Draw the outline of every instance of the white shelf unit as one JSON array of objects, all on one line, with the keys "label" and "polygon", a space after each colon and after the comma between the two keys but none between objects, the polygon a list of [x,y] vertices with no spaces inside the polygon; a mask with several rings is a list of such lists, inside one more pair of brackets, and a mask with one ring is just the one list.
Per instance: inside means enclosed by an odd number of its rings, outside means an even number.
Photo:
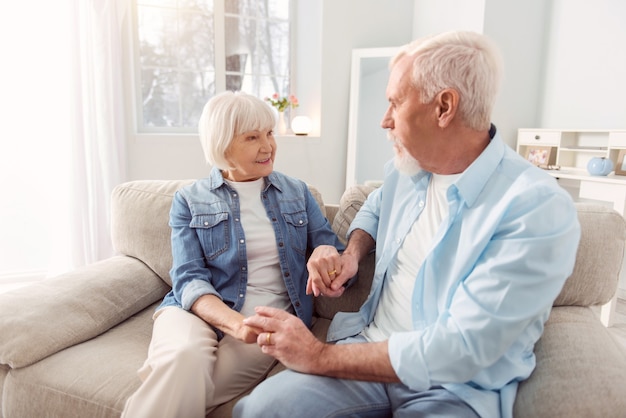
[{"label": "white shelf unit", "polygon": [[518,129],[517,152],[525,158],[530,148],[539,147],[551,147],[551,163],[565,170],[586,171],[587,164],[592,157],[604,157],[612,160],[613,164],[617,166],[620,149],[626,149],[626,130],[569,130],[547,129]]},{"label": "white shelf unit", "polygon": [[[556,178],[561,186],[570,192],[575,200],[591,200],[603,202],[609,205],[626,218],[626,176],[617,175],[613,172],[606,176],[593,176],[588,173],[587,166],[590,159],[594,157],[603,157],[611,159],[616,168],[621,150],[626,150],[626,130],[569,130],[547,129],[518,129],[517,152],[525,158],[530,149],[538,147],[550,147],[550,165],[556,165],[559,169],[547,170],[549,174]],[[626,268],[622,267],[620,277],[618,290],[611,301],[602,307],[601,319],[605,326],[611,326],[614,321],[617,297],[626,298]]]}]

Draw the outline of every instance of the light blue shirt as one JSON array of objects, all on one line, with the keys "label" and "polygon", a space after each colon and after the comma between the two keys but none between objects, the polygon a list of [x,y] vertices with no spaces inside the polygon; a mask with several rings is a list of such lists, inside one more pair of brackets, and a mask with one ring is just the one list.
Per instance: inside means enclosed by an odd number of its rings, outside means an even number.
[{"label": "light blue shirt", "polygon": [[[535,366],[534,346],[541,335],[553,302],[573,270],[580,234],[577,212],[570,196],[550,175],[531,165],[503,143],[497,132],[487,148],[447,191],[449,214],[437,232],[431,249],[418,272],[412,294],[412,331],[392,334],[389,340],[389,355],[393,368],[404,385],[418,392],[439,384],[459,396],[484,417],[511,416],[518,383],[529,377]],[[376,267],[370,295],[358,313],[337,313],[329,329],[328,340],[334,341],[358,334],[373,320],[387,271],[405,237],[425,206],[426,192],[431,174],[423,171],[412,177],[401,175],[390,162],[386,168],[384,185],[371,193],[352,223],[348,235],[356,228],[366,231],[376,240]]]}]

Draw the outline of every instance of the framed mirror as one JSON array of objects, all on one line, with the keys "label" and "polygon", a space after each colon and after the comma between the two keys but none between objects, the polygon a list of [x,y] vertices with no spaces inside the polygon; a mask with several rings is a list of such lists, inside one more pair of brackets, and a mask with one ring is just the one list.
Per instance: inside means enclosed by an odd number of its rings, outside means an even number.
[{"label": "framed mirror", "polygon": [[346,181],[346,188],[358,184],[378,184],[382,182],[384,164],[393,157],[393,151],[391,143],[387,140],[386,131],[381,128],[380,124],[388,105],[385,93],[389,75],[389,60],[398,52],[399,47],[377,48],[353,49],[352,56],[349,118]]}]

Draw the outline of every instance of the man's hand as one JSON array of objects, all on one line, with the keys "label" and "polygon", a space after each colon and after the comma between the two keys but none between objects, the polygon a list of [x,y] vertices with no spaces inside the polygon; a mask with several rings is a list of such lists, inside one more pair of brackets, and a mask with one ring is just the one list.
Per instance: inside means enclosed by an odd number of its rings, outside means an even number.
[{"label": "man's hand", "polygon": [[309,277],[307,283],[307,294],[313,293],[316,297],[322,295],[324,296],[337,297],[342,295],[345,289],[343,286],[349,279],[355,275],[358,269],[358,260],[345,254],[341,256],[334,246],[323,245],[316,248],[311,255],[307,263],[307,269],[309,273]]},{"label": "man's hand", "polygon": [[274,357],[287,367],[298,372],[350,379],[395,383],[400,381],[391,364],[388,352],[388,342],[341,344],[325,344],[316,338],[299,318],[284,311],[273,307],[255,307],[256,315],[245,319],[243,324],[263,331],[258,334],[257,343],[261,347],[263,352]]},{"label": "man's hand", "polygon": [[263,331],[258,334],[257,343],[261,347],[263,352],[274,357],[287,367],[293,370],[305,373],[316,373],[316,361],[324,350],[326,345],[317,339],[300,319],[282,310],[271,307],[256,307],[256,315],[244,319],[244,325]]}]

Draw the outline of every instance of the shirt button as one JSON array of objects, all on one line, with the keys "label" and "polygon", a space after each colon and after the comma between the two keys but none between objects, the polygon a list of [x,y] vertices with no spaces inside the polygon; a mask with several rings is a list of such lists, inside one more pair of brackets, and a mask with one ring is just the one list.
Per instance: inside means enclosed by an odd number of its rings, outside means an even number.
[{"label": "shirt button", "polygon": [[239,297],[242,298],[244,297],[244,294],[239,294]]},{"label": "shirt button", "polygon": [[241,269],[242,271],[246,271],[246,267],[244,265]]},{"label": "shirt button", "polygon": [[283,241],[282,243],[281,241],[278,245],[280,246],[278,247],[283,247],[284,245]]},{"label": "shirt button", "polygon": [[239,222],[239,218],[235,218],[235,222]]},{"label": "shirt button", "polygon": [[303,221],[301,220],[299,220],[299,224],[302,225],[303,223]]},{"label": "shirt button", "polygon": [[244,239],[239,240],[240,243],[243,244],[244,243]]},{"label": "shirt button", "polygon": [[204,226],[208,226],[209,224],[208,220],[207,222],[206,220],[204,223]]},{"label": "shirt button", "polygon": [[422,201],[419,202],[419,207],[424,207],[424,202]]}]

